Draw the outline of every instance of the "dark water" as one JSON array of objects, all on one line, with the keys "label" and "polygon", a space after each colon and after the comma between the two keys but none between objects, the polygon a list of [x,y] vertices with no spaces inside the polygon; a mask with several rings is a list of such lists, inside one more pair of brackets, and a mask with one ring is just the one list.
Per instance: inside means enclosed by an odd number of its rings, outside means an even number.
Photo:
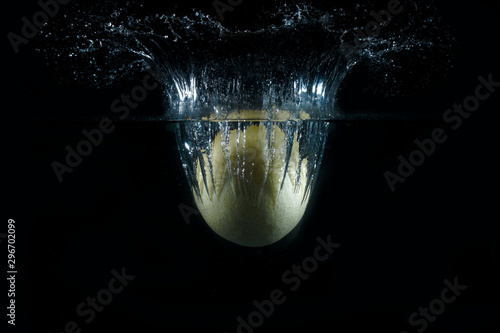
[{"label": "dark water", "polygon": [[[272,35],[271,20],[278,28],[271,45],[286,37],[287,19],[296,33],[295,45],[304,43],[322,52],[332,45],[305,39],[309,27],[325,38],[330,28],[334,42],[341,37],[353,42],[353,29],[372,21],[369,11],[383,9],[387,2],[352,3],[336,10],[331,4],[304,11],[314,17],[312,26],[295,6],[268,20],[254,19],[234,10],[221,25],[212,11],[210,18],[187,9],[173,18],[176,8],[136,7],[133,2],[118,6],[106,1],[93,6],[74,1],[58,20],[52,20],[35,42],[52,78],[63,81],[63,89],[32,69],[31,63],[16,63],[14,78],[31,78],[30,93],[20,95],[16,114],[31,113],[37,120],[15,129],[5,142],[21,156],[9,155],[7,178],[24,224],[19,230],[19,316],[28,331],[60,332],[68,321],[75,320],[85,333],[125,329],[183,332],[236,332],[238,315],[246,318],[256,308],[251,302],[265,300],[276,287],[286,292],[287,300],[254,332],[358,332],[380,330],[387,332],[416,331],[408,322],[408,316],[440,295],[444,279],[456,277],[470,288],[427,328],[427,332],[498,332],[498,227],[496,222],[497,156],[498,97],[493,96],[454,133],[394,194],[390,191],[382,173],[397,170],[399,154],[406,156],[415,149],[414,139],[428,137],[434,128],[443,126],[440,117],[445,110],[475,91],[477,75],[499,72],[493,40],[498,27],[480,2],[443,4],[461,43],[462,63],[458,66],[448,62],[455,43],[438,9],[430,3],[403,3],[408,11],[397,15],[378,37],[380,52],[362,56],[345,74],[341,84],[326,73],[314,73],[336,91],[333,110],[323,97],[316,101],[329,116],[333,114],[313,197],[299,228],[274,247],[251,250],[233,245],[211,232],[200,216],[192,215],[188,225],[178,208],[181,203],[194,206],[172,128],[185,122],[166,123],[169,114],[179,115],[179,95],[175,83],[189,93],[191,73],[195,73],[197,96],[207,96],[203,105],[199,99],[199,112],[219,99],[233,105],[218,80],[239,75],[237,70],[224,71],[225,56],[215,54],[222,46],[192,55],[200,68],[211,62],[220,70],[206,74],[179,65],[158,91],[138,106],[126,121],[116,121],[116,130],[60,184],[50,165],[55,160],[64,160],[66,145],[75,146],[82,138],[81,130],[95,128],[102,117],[115,117],[110,108],[111,101],[141,82],[146,67],[155,65],[163,54],[189,55],[188,49],[202,50],[204,45],[182,28],[190,19],[210,40],[235,42],[228,30],[255,42],[230,50],[240,65],[239,50],[255,50],[265,54],[276,54],[259,36]],[[88,324],[75,311],[76,306],[108,285],[111,270],[123,267],[137,278]],[[292,293],[281,275],[313,254],[317,237],[328,237],[343,245]],[[145,17],[155,24],[154,34],[168,36],[173,51],[147,53],[143,45],[153,51]],[[311,90],[318,82],[307,77],[305,99],[297,101],[293,84],[284,85],[293,105],[307,105],[315,97]],[[257,80],[249,91],[262,93],[248,105],[272,105],[262,98],[274,85]],[[420,95],[450,71],[457,71],[444,88],[427,99]],[[299,80],[300,67],[285,51],[288,67],[271,75],[293,74],[288,82]],[[312,13],[330,12],[347,32],[338,34],[336,23],[322,25]],[[200,82],[212,82],[217,89],[204,90]],[[169,22],[182,38],[176,39],[165,22]],[[252,12],[275,12],[267,5]],[[395,106],[390,103],[399,96],[408,97]],[[417,117],[427,112],[436,116],[430,120]],[[333,50],[329,64],[335,64],[338,53]],[[105,30],[108,22],[116,32]],[[13,88],[25,87],[22,82]]]}]

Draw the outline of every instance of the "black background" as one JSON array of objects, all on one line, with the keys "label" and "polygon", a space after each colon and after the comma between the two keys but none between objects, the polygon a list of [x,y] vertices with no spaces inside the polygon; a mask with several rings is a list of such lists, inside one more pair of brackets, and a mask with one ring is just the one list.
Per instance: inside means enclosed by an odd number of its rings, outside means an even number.
[{"label": "black background", "polygon": [[[61,332],[68,321],[77,321],[83,332],[119,331],[123,330],[179,332],[236,332],[238,315],[245,318],[254,308],[251,301],[268,299],[273,288],[283,289],[288,299],[255,332],[417,332],[408,323],[408,316],[440,295],[444,279],[455,279],[469,288],[427,328],[427,332],[497,332],[500,327],[500,298],[498,204],[498,90],[456,131],[450,130],[439,117],[445,110],[474,92],[479,74],[499,81],[498,48],[500,13],[497,3],[438,1],[441,10],[454,29],[460,46],[460,59],[456,70],[442,83],[421,96],[382,99],[364,95],[361,88],[344,92],[345,108],[356,108],[357,101],[372,101],[374,110],[404,108],[433,110],[437,117],[425,120],[365,120],[334,122],[314,195],[299,229],[278,244],[262,249],[241,248],[214,235],[201,218],[193,215],[187,225],[177,206],[182,203],[192,205],[173,136],[164,123],[122,122],[60,185],[50,166],[53,160],[63,161],[66,145],[76,145],[82,138],[80,130],[97,126],[89,121],[44,119],[53,112],[73,114],[87,111],[107,117],[113,100],[137,84],[100,90],[60,86],[51,80],[33,50],[33,42],[25,46],[18,55],[13,53],[7,38],[3,38],[3,75],[4,177],[1,232],[5,232],[8,217],[17,220],[17,332]],[[426,138],[435,127],[446,128],[449,139],[392,194],[382,173],[397,170],[399,154],[406,156],[415,149],[413,140]],[[342,246],[292,293],[280,277],[287,269],[313,254],[317,238],[330,236]],[[122,270],[137,277],[88,325],[75,312],[76,306],[108,285],[112,269]],[[20,18],[37,9],[35,2],[3,4],[3,35],[21,28]],[[246,0],[224,22],[234,26],[246,21],[264,4]],[[159,107],[161,96],[154,93],[133,112],[146,115]],[[3,284],[2,305],[5,310],[7,284]],[[178,10],[190,7],[190,1],[181,1]],[[209,0],[201,5],[215,15]],[[341,6],[341,2],[324,2],[322,6]],[[154,5],[172,8],[173,1]],[[2,242],[2,252],[6,261],[6,245]]]}]

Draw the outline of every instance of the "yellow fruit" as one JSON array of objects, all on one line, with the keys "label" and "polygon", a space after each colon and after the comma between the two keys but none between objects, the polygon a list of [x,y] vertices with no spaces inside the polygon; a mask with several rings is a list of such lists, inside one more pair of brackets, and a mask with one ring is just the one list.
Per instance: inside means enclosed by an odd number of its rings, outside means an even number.
[{"label": "yellow fruit", "polygon": [[[202,153],[203,166],[197,161],[196,179],[202,196],[195,195],[195,201],[206,223],[220,236],[239,245],[255,247],[270,245],[283,238],[299,223],[304,213],[309,197],[307,186],[307,159],[300,159],[298,137],[288,138],[277,123],[258,122],[251,125],[244,124],[238,129],[218,132],[212,141],[210,151]],[[288,165],[286,165],[287,149],[287,140],[292,146]]]}]

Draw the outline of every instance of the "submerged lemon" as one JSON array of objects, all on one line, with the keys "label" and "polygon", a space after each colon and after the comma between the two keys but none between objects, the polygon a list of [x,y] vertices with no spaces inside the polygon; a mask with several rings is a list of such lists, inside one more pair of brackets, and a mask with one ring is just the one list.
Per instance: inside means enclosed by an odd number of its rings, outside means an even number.
[{"label": "submerged lemon", "polygon": [[297,134],[287,134],[280,128],[279,123],[259,122],[243,124],[236,129],[218,132],[210,145],[210,151],[204,151],[198,160],[196,170],[196,179],[200,195],[195,195],[195,201],[206,223],[220,236],[239,245],[255,247],[270,245],[283,238],[299,223],[305,211],[309,197],[307,174],[307,159],[300,158]]}]

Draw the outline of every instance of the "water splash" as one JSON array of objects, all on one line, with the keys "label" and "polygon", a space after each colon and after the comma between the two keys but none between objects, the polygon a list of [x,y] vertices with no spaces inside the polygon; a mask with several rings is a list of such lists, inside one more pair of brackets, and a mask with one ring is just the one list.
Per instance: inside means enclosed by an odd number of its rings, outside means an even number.
[{"label": "water splash", "polygon": [[[364,29],[366,23],[375,19],[368,13],[376,8],[373,3],[359,4],[327,11],[317,9],[309,5],[280,5],[272,10],[266,8],[251,29],[241,29],[225,26],[213,16],[195,9],[182,16],[172,13],[153,13],[134,1],[118,8],[109,0],[92,7],[76,3],[62,19],[52,21],[41,31],[43,42],[39,49],[56,74],[83,84],[100,87],[129,79],[149,66],[159,73],[165,98],[163,120],[203,119],[223,119],[236,110],[268,110],[268,119],[273,119],[280,110],[288,110],[298,119],[300,111],[305,111],[314,119],[333,119],[342,115],[336,106],[336,99],[343,80],[358,63],[363,63],[371,78],[373,90],[380,94],[395,95],[424,89],[426,85],[453,67],[454,45],[451,33],[446,29],[435,6],[418,2],[404,3],[404,11],[392,20],[389,26],[383,27],[380,36],[357,39],[355,30]],[[427,64],[428,71],[416,71],[423,64]],[[58,68],[63,69],[65,75],[59,75]]]},{"label": "water splash", "polygon": [[[337,96],[345,78],[358,64],[363,64],[379,93],[396,95],[420,89],[453,66],[448,61],[453,54],[452,39],[432,4],[405,3],[405,11],[392,20],[379,36],[358,38],[355,32],[374,19],[369,16],[374,4],[355,5],[341,9],[321,10],[305,4],[293,5],[283,4],[272,9],[263,9],[263,14],[247,29],[225,26],[214,17],[199,10],[193,10],[184,15],[149,12],[133,1],[117,8],[112,2],[105,1],[93,8],[75,3],[70,14],[43,28],[40,52],[57,75],[71,72],[65,77],[79,83],[98,87],[119,83],[150,67],[157,73],[165,98],[163,116],[155,120],[175,121],[178,150],[195,201],[205,220],[213,230],[223,237],[241,245],[262,246],[274,243],[290,232],[301,220],[316,181],[324,150],[330,120],[347,117],[337,106]],[[416,62],[427,64],[428,71],[423,74],[413,69]]]}]

